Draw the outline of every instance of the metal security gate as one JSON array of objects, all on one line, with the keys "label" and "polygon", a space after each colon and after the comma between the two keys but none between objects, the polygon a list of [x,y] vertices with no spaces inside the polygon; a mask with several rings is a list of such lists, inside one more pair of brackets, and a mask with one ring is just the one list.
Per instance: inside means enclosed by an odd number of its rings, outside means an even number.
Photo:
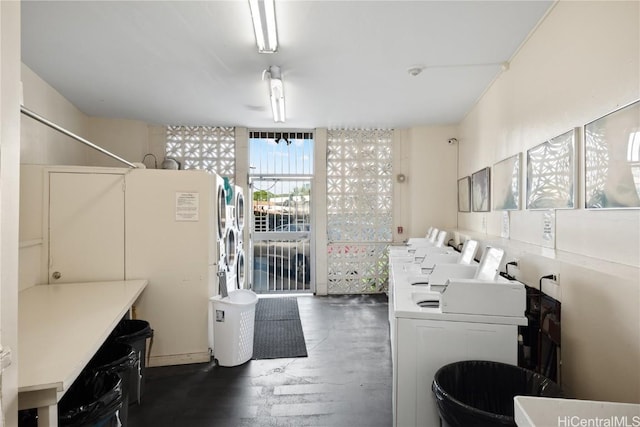
[{"label": "metal security gate", "polygon": [[250,239],[251,273],[250,278],[253,290],[258,293],[281,293],[314,292],[314,235],[311,221],[312,195],[313,134],[309,132],[250,132],[250,198],[252,202]]},{"label": "metal security gate", "polygon": [[[312,237],[310,219],[310,179],[285,180],[280,178],[251,179],[251,184],[253,200],[251,241],[253,246],[253,291],[262,293],[312,291],[311,281],[312,261]],[[278,189],[276,193],[270,192],[267,188]]]}]

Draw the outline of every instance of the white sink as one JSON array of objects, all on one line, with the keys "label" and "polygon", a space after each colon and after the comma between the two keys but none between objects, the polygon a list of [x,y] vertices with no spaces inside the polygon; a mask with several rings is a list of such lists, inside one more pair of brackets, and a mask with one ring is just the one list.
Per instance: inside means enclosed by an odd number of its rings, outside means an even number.
[{"label": "white sink", "polygon": [[[439,294],[434,292],[412,292],[412,301],[421,308],[433,308],[438,309],[440,300]],[[430,304],[426,306],[420,306],[419,304],[427,301]]]},{"label": "white sink", "polygon": [[551,425],[581,426],[585,425],[609,425],[632,426],[640,425],[640,405],[636,404],[569,399],[516,396],[514,400],[514,417],[518,427],[543,427]]}]

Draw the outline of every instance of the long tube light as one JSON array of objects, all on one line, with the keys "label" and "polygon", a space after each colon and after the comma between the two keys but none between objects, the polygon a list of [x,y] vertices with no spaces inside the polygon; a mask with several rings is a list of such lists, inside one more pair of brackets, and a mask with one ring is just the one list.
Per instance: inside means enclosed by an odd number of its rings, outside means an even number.
[{"label": "long tube light", "polygon": [[276,53],[278,46],[278,40],[276,24],[274,0],[249,0],[249,2],[258,51],[261,53]]},{"label": "long tube light", "polygon": [[276,66],[270,66],[268,70],[264,73],[268,75],[271,106],[274,122],[285,122],[285,105],[284,90],[280,67]]}]

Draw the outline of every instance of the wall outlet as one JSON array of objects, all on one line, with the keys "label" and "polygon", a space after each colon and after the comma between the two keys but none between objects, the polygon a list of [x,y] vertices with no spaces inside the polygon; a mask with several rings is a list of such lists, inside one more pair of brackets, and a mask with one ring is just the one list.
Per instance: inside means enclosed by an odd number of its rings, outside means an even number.
[{"label": "wall outlet", "polygon": [[559,274],[555,273],[551,273],[555,275],[555,280],[547,279],[542,281],[542,287],[541,291],[545,294],[559,301],[563,300],[561,297],[560,278]]}]

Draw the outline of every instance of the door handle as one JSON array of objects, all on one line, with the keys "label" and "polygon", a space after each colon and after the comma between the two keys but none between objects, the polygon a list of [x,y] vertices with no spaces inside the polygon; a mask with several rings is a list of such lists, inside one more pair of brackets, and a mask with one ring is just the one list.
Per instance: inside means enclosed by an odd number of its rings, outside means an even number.
[{"label": "door handle", "polygon": [[56,280],[61,278],[61,273],[57,271],[52,274],[52,278]]}]

